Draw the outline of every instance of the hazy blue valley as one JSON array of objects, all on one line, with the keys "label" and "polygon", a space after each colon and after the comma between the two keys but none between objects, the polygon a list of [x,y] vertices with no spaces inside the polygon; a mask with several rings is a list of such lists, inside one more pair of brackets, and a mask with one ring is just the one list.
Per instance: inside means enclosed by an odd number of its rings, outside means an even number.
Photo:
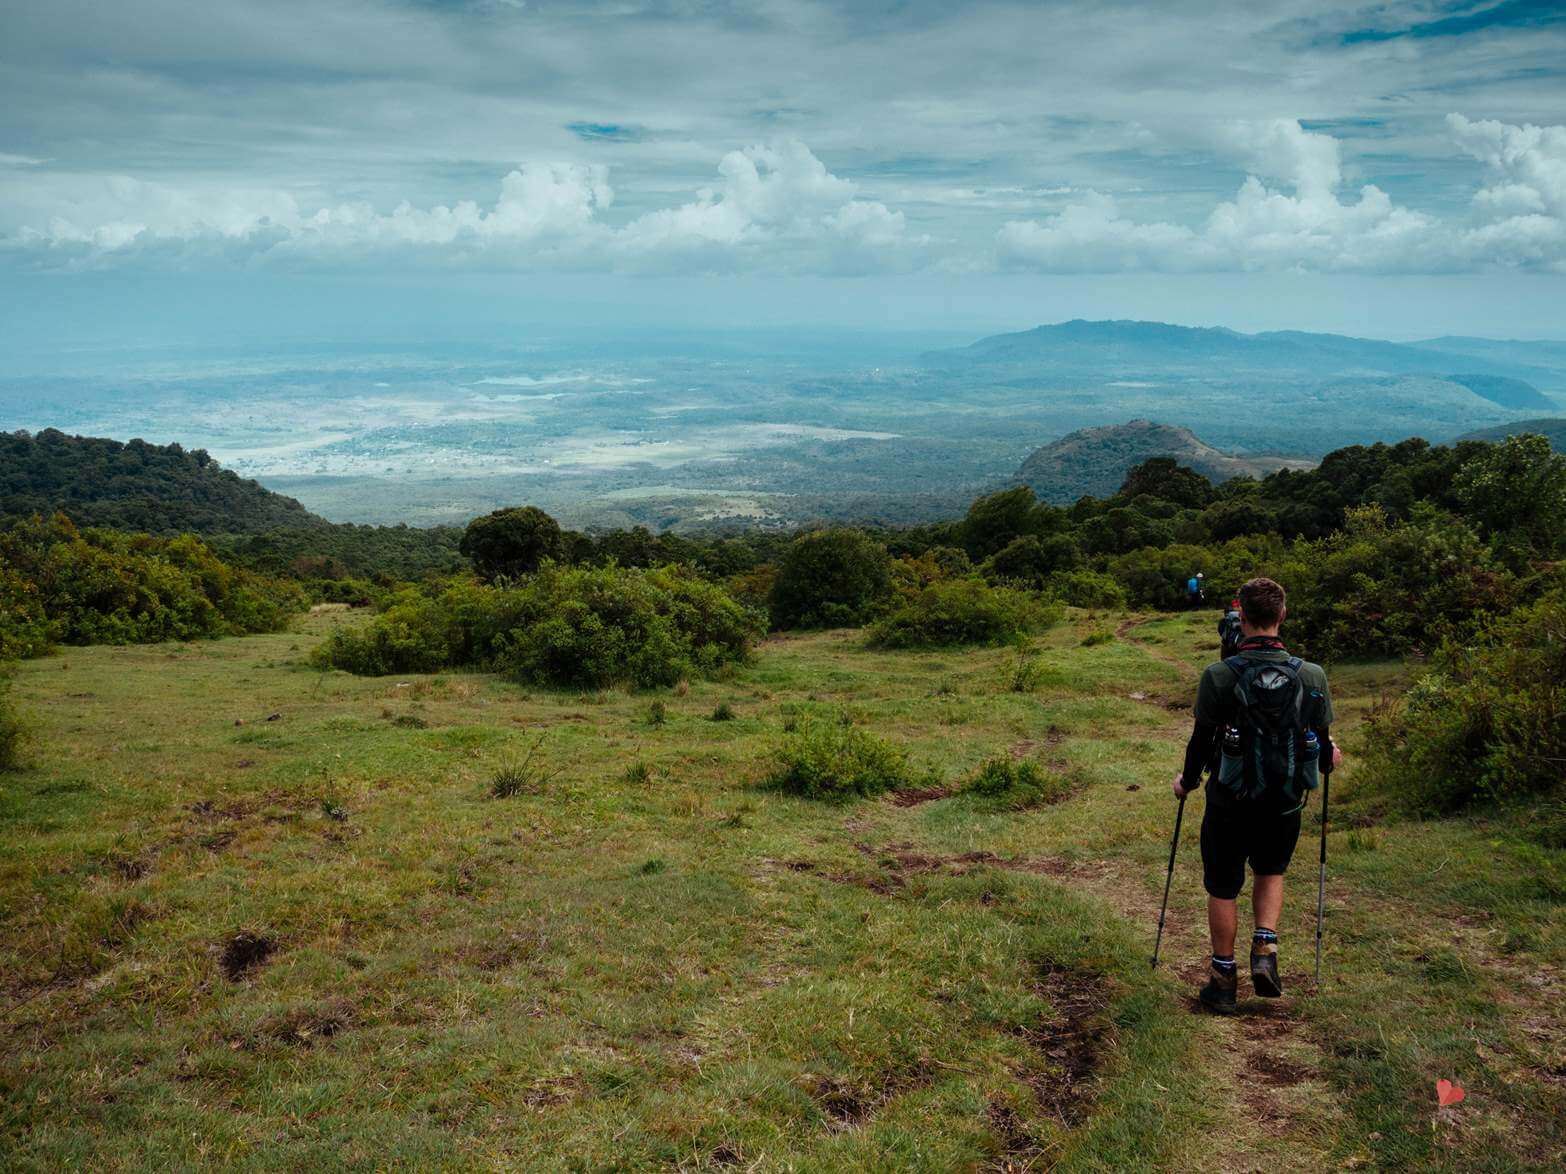
[{"label": "hazy blue valley", "polygon": [[318,353],[301,350],[239,357],[169,353],[61,358],[57,370],[0,382],[5,428],[44,429],[206,448],[229,468],[292,496],[333,521],[457,523],[501,505],[532,501],[577,526],[789,524],[820,517],[907,523],[954,516],[979,492],[1012,479],[1033,450],[1076,430],[1140,418],[1183,426],[1226,453],[1311,460],[1340,445],[1420,435],[1435,441],[1566,411],[1566,345],[1453,339],[1403,345],[1293,332],[1254,336],[1143,323],[1070,323],[980,340],[923,335],[801,336],[723,334],[539,340],[516,346]]}]

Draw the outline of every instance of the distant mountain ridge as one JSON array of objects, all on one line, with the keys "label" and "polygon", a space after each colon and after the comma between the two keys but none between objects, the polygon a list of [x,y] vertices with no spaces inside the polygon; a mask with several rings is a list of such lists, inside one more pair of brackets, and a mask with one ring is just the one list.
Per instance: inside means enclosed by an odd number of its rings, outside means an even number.
[{"label": "distant mountain ridge", "polygon": [[927,353],[923,358],[927,366],[950,369],[1041,366],[1053,370],[1103,374],[1108,371],[1193,375],[1282,374],[1319,378],[1352,375],[1420,375],[1450,381],[1491,402],[1513,410],[1555,410],[1555,403],[1524,377],[1533,370],[1515,361],[1483,353],[1482,348],[1455,349],[1462,340],[1449,340],[1454,349],[1436,349],[1444,339],[1429,346],[1296,331],[1281,331],[1247,334],[1220,327],[1201,328],[1132,320],[1093,321],[1077,320],[983,338],[966,347]]},{"label": "distant mountain ridge", "polygon": [[1031,487],[1040,498],[1055,504],[1070,504],[1085,495],[1103,498],[1115,494],[1133,467],[1153,457],[1169,457],[1218,483],[1240,476],[1262,476],[1284,468],[1310,468],[1314,461],[1273,456],[1244,457],[1226,453],[1206,443],[1187,428],[1138,419],[1124,423],[1075,431],[1033,452],[1023,461],[1016,478]]},{"label": "distant mountain ridge", "polygon": [[1478,430],[1460,436],[1458,440],[1472,440],[1498,442],[1509,436],[1527,433],[1533,433],[1545,436],[1555,451],[1566,454],[1566,417],[1528,419],[1497,427]]}]

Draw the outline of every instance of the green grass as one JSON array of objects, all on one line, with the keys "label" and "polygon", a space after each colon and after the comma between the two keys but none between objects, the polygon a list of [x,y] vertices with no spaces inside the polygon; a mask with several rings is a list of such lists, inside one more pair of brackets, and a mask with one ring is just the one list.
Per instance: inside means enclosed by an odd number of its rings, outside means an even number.
[{"label": "green grass", "polygon": [[[1187,814],[1162,970],[1146,966],[1174,804],[1165,788],[1179,760],[1207,617],[1158,617],[1095,645],[1083,637],[1123,619],[1075,616],[1034,643],[1038,674],[1019,692],[1012,648],[931,654],[868,651],[853,632],[772,638],[734,678],[658,694],[526,691],[480,674],[362,679],[307,668],[308,651],[342,615],[314,615],[294,634],[161,647],[81,649],[21,666],[14,694],[34,733],[27,769],[0,778],[0,1167],[146,1169],[225,1162],[260,1168],[685,1168],[842,1169],[1331,1167],[1506,1169],[1552,1164],[1563,1148],[1561,969],[1566,955],[1559,894],[1520,817],[1356,828],[1353,768],[1334,781],[1328,977],[1320,995],[1304,993],[1313,923],[1314,842],[1301,846],[1284,921],[1286,1017],[1221,1022],[1191,1014],[1183,998],[1202,952],[1197,798]],[[949,788],[1000,755],[1072,782],[1060,801],[1017,809],[958,796],[817,803],[763,786],[787,722],[840,711]],[[1378,692],[1401,679],[1397,666],[1356,666],[1334,676],[1347,735]],[[223,970],[241,933],[272,948],[231,980]],[[1443,1075],[1464,1083],[1470,1099],[1437,1119],[1432,1084]],[[1287,1062],[1272,1085],[1243,1075],[1258,1046]]]}]

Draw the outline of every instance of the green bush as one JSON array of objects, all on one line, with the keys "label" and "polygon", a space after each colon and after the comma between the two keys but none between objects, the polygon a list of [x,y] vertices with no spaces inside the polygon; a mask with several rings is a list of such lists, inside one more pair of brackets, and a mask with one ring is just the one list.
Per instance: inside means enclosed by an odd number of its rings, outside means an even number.
[{"label": "green bush", "polygon": [[993,587],[976,577],[935,582],[870,626],[868,641],[877,647],[900,648],[1004,643],[1041,630],[1058,621],[1063,612],[1060,605],[1027,592],[1009,588]]},{"label": "green bush", "polygon": [[1350,509],[1343,529],[1319,541],[1297,543],[1277,575],[1289,592],[1289,617],[1284,635],[1314,660],[1403,655],[1415,651],[1433,651],[1444,639],[1469,640],[1490,617],[1508,612],[1517,599],[1517,583],[1494,559],[1474,531],[1462,522],[1424,506],[1416,508],[1409,523],[1394,522],[1377,506]]},{"label": "green bush", "polygon": [[763,625],[760,617],[690,571],[677,568],[567,568],[548,564],[514,589],[458,583],[432,598],[415,591],[404,592],[384,613],[362,629],[341,629],[316,650],[316,663],[368,675],[472,667],[497,670],[526,683],[593,688],[624,684],[642,687],[669,686],[684,678],[715,673],[722,666],[745,661]]},{"label": "green bush", "polygon": [[1127,592],[1112,576],[1102,572],[1080,569],[1053,574],[1047,581],[1045,589],[1064,603],[1076,607],[1091,609],[1123,609],[1128,605]]},{"label": "green bush", "polygon": [[799,535],[782,554],[771,590],[770,603],[772,623],[779,628],[854,626],[868,621],[883,605],[892,592],[891,561],[885,546],[859,530],[829,529]]},{"label": "green bush", "polygon": [[1566,788],[1566,610],[1566,589],[1557,589],[1533,604],[1492,625],[1480,640],[1464,645],[1449,643],[1439,651],[1432,668],[1399,701],[1373,714],[1368,724],[1366,759],[1370,788],[1401,808],[1427,814],[1455,811],[1481,803],[1542,796],[1559,799]]},{"label": "green bush", "polygon": [[801,797],[839,801],[858,796],[874,795],[910,784],[913,778],[905,752],[870,733],[827,715],[813,715],[797,721],[775,750],[772,770],[766,779],[768,785]]},{"label": "green bush", "polygon": [[39,656],[55,644],[120,644],[183,640],[277,630],[306,606],[306,596],[297,584],[261,576],[223,563],[202,540],[186,535],[171,539],[93,529],[79,530],[64,516],[18,522],[0,536],[0,655]]},{"label": "green bush", "polygon": [[1015,760],[1005,755],[998,755],[988,759],[959,786],[959,794],[971,797],[992,808],[1016,810],[1058,802],[1070,793],[1072,787],[1064,777],[1048,770],[1032,760]]}]

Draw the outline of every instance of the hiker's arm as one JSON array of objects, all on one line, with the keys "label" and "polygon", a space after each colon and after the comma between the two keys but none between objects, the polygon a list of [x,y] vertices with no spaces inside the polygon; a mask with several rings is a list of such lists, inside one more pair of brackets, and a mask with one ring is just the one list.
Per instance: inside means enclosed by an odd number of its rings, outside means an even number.
[{"label": "hiker's arm", "polygon": [[1176,783],[1178,789],[1177,794],[1188,794],[1201,787],[1203,770],[1209,765],[1218,730],[1218,725],[1197,718],[1185,752],[1184,764]]},{"label": "hiker's arm", "polygon": [[1325,725],[1314,726],[1321,747],[1318,761],[1321,772],[1329,775],[1341,762],[1342,752],[1331,740],[1329,727]]}]

